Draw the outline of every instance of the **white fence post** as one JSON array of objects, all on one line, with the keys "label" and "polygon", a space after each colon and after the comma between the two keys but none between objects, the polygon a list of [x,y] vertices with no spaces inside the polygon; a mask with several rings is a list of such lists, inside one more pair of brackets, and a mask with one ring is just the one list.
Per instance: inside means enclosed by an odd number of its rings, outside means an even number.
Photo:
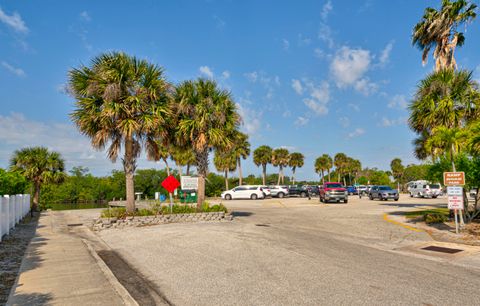
[{"label": "white fence post", "polygon": [[17,195],[17,212],[18,212],[16,217],[16,223],[19,223],[20,221],[23,217],[23,194],[19,194],[21,195]]},{"label": "white fence post", "polygon": [[30,212],[31,206],[30,207],[31,203],[30,205],[31,199],[30,194],[27,194],[26,197],[26,214],[28,214]]},{"label": "white fence post", "polygon": [[3,196],[0,196],[0,243],[1,241],[3,236],[6,232],[5,227],[5,214],[6,210]]},{"label": "white fence post", "polygon": [[4,219],[5,223],[4,227],[6,230],[5,229],[5,234],[9,235],[10,225],[10,203],[9,205],[10,199],[8,195],[5,195],[4,198],[5,214]]},{"label": "white fence post", "polygon": [[15,196],[13,195],[9,197],[9,228],[12,229],[15,225],[14,221],[15,211],[15,204],[14,206],[15,200]]}]

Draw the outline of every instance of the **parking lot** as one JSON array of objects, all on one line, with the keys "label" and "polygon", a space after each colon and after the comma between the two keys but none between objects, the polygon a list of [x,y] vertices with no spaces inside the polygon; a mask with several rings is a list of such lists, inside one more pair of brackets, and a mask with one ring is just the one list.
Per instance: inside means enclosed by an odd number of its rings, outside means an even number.
[{"label": "parking lot", "polygon": [[[402,248],[434,242],[424,231],[414,231],[385,220],[385,214],[393,216],[405,211],[433,206],[445,206],[445,199],[420,199],[404,196],[397,202],[373,201],[352,195],[348,204],[323,204],[316,198],[294,198],[255,200],[234,200],[222,202],[236,215],[233,222],[216,223],[172,224],[120,230],[109,230],[100,232],[100,237],[138,271],[154,284],[159,292],[173,304],[184,305],[240,304],[255,305],[381,304],[446,305],[456,304],[473,305],[480,303],[480,297],[470,289],[471,284],[480,282],[478,254],[450,259],[405,252]],[[453,299],[452,291],[457,293]]]}]

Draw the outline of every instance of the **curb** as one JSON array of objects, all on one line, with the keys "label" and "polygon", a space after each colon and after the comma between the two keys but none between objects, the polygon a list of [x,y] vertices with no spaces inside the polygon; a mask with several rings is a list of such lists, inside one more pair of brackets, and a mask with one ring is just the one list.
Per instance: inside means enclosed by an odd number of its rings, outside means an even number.
[{"label": "curb", "polygon": [[114,289],[119,295],[123,301],[125,305],[130,306],[140,306],[137,302],[117,279],[112,272],[105,263],[96,252],[92,245],[85,239],[81,239],[86,246],[91,255],[95,260],[100,269],[104,274]]}]

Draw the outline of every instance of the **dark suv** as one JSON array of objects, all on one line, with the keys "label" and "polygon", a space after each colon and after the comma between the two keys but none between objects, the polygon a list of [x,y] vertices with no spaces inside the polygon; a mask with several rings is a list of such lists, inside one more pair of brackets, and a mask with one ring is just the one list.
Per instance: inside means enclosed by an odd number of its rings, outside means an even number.
[{"label": "dark suv", "polygon": [[309,192],[306,186],[300,185],[290,185],[289,187],[288,185],[289,195],[290,196],[294,196],[307,197]]}]

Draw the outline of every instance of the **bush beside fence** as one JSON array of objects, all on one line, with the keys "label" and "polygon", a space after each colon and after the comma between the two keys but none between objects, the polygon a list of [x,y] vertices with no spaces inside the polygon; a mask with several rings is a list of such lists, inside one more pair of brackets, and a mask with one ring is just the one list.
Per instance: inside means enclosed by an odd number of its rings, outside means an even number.
[{"label": "bush beside fence", "polygon": [[30,209],[30,194],[24,194],[20,195],[10,195],[0,196],[0,242],[4,235],[8,235],[13,228],[29,213]]}]

